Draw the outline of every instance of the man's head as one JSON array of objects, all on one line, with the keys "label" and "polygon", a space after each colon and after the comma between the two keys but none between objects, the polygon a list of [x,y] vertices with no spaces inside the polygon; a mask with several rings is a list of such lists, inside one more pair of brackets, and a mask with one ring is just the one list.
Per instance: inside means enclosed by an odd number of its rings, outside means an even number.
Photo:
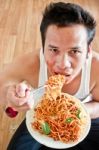
[{"label": "man's head", "polygon": [[41,24],[41,31],[42,41],[44,53],[45,60],[47,65],[48,71],[50,75],[61,74],[65,75],[68,80],[68,84],[69,83],[75,79],[80,73],[82,68],[85,64],[87,56],[88,56],[88,52],[91,48],[91,41],[92,41],[95,34],[95,24],[96,24],[93,18],[89,13],[84,10],[79,6],[75,4],[58,2],[60,3],[57,3],[51,4],[46,8]]},{"label": "man's head", "polygon": [[61,28],[62,27],[67,27],[75,25],[82,25],[86,28],[87,34],[87,41],[88,45],[90,44],[94,37],[95,33],[95,29],[96,23],[93,17],[85,10],[83,8],[76,4],[68,3],[59,2],[57,3],[52,3],[48,6],[47,6],[43,15],[43,16],[40,28],[42,41],[43,50],[44,48],[46,36],[46,33],[49,26],[52,25],[56,25],[56,26]]}]

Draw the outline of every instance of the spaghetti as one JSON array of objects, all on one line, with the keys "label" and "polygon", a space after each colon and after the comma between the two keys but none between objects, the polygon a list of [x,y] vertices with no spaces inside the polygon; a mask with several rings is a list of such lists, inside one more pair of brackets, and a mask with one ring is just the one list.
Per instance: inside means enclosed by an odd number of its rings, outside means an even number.
[{"label": "spaghetti", "polygon": [[[69,142],[78,140],[79,137],[84,127],[84,125],[86,121],[86,113],[82,106],[81,105],[79,100],[77,100],[72,96],[65,93],[59,92],[56,94],[57,96],[55,100],[55,96],[52,101],[52,94],[50,95],[48,94],[49,92],[48,88],[47,91],[45,93],[42,97],[40,102],[39,103],[35,108],[34,120],[36,120],[32,123],[32,127],[37,130],[42,134],[45,134],[55,140],[58,140],[67,143]],[[50,83],[52,87],[56,86],[57,84],[57,90],[59,86],[59,90],[60,88],[60,84],[62,89],[62,84],[63,84],[65,80],[59,80],[59,78],[60,78],[64,77],[60,75],[57,75],[53,81],[55,81],[55,84],[51,83],[52,78],[53,79],[54,79],[54,75],[53,77],[49,79],[51,81],[46,82],[49,84]],[[58,77],[58,82],[56,85],[57,78]]]},{"label": "spaghetti", "polygon": [[52,101],[54,98],[54,101],[57,97],[57,96],[61,94],[61,90],[63,85],[66,81],[66,79],[64,75],[55,75],[50,77],[49,77],[48,81],[46,83],[47,86],[46,91],[46,96],[50,98],[51,99],[52,97]]}]

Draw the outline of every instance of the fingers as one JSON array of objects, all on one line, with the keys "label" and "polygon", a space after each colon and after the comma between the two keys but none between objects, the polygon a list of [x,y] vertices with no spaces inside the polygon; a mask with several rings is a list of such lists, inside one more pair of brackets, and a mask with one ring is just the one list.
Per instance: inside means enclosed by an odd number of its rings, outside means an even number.
[{"label": "fingers", "polygon": [[30,87],[24,82],[21,83],[17,85],[16,86],[16,93],[18,97],[25,97],[26,96],[26,92],[30,90]]},{"label": "fingers", "polygon": [[16,109],[17,110],[21,111],[22,110],[28,110],[30,107],[28,103],[28,101],[30,98],[30,87],[24,83],[19,83],[21,84],[9,86],[7,93],[7,98],[8,104],[7,105],[12,107]]},{"label": "fingers", "polygon": [[21,106],[17,106],[13,107],[16,111],[21,112],[22,111],[26,111],[30,109],[29,105],[26,103]]},{"label": "fingers", "polygon": [[16,91],[15,87],[11,86],[12,87],[9,87],[7,94],[7,99],[9,103],[14,105],[15,106],[20,106],[25,103],[26,103],[26,99],[27,101],[26,97],[21,98],[23,97],[18,97],[17,93],[16,95]]}]

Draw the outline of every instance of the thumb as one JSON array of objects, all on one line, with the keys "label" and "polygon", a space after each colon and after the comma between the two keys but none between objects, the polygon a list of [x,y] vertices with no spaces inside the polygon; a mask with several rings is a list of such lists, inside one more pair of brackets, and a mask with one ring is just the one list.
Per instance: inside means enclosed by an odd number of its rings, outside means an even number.
[{"label": "thumb", "polygon": [[18,96],[19,97],[25,97],[26,96],[26,92],[30,90],[30,87],[24,82],[19,83],[21,84],[16,85],[16,93]]}]

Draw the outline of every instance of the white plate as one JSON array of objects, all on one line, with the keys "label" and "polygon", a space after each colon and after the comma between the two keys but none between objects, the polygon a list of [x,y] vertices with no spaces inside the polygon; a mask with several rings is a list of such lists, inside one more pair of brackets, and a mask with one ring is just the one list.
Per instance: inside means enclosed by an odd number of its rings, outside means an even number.
[{"label": "white plate", "polygon": [[[48,147],[58,149],[64,149],[72,147],[76,145],[82,141],[83,141],[85,137],[86,137],[89,132],[91,124],[91,120],[89,115],[84,105],[85,104],[82,104],[82,108],[83,106],[85,110],[88,115],[87,116],[87,122],[82,134],[81,135],[79,139],[75,142],[68,143],[64,143],[60,141],[56,141],[49,137],[45,135],[41,134],[37,131],[32,128],[31,123],[33,123],[34,119],[33,118],[34,111],[33,109],[29,110],[26,114],[26,125],[29,132],[34,139],[40,143]],[[40,97],[42,96],[43,92],[41,93],[40,91],[40,94],[35,97],[35,101],[34,106],[35,107],[38,102]]]}]

